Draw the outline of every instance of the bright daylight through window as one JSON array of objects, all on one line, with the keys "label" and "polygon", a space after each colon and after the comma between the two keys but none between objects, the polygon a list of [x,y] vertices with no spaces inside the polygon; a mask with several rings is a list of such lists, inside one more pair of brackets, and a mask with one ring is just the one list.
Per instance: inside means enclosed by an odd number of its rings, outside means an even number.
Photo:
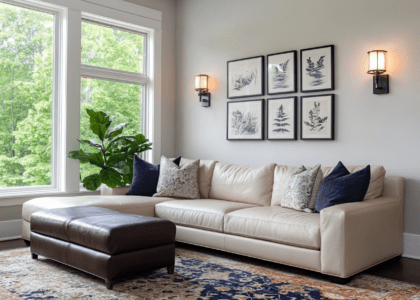
[{"label": "bright daylight through window", "polygon": [[[81,82],[81,130],[80,135],[82,139],[98,139],[89,128],[89,117],[85,109],[93,109],[97,111],[102,111],[109,115],[115,125],[126,122],[130,123],[124,130],[124,134],[136,134],[143,131],[144,83],[141,79],[137,83],[132,80],[133,75],[144,74],[145,38],[143,34],[126,31],[118,28],[114,28],[88,22],[82,22],[82,65],[86,68],[94,69],[95,76],[83,75]],[[99,168],[90,164],[80,164],[81,178],[98,172]],[[92,151],[88,146],[80,145],[84,151]],[[124,83],[126,77],[130,78]],[[118,77],[118,83],[114,79]]]},{"label": "bright daylight through window", "polygon": [[52,146],[53,142],[52,125],[53,90],[53,70],[54,18],[52,14],[11,5],[0,2],[0,171],[0,188],[31,186],[43,186],[52,185],[53,180],[52,171]]}]

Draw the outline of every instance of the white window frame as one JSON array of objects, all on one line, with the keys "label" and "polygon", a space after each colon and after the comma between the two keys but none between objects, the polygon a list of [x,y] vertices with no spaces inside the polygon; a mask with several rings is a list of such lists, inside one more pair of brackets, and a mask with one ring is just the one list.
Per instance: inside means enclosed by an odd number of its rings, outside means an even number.
[{"label": "white window frame", "polygon": [[59,134],[60,130],[59,114],[61,109],[60,96],[63,86],[62,66],[60,62],[62,61],[62,40],[62,32],[63,22],[65,15],[65,9],[62,8],[55,5],[35,3],[32,1],[29,2],[17,0],[0,0],[0,2],[20,7],[39,11],[51,14],[53,15],[53,71],[52,112],[52,140],[51,171],[51,185],[39,186],[25,186],[0,188],[0,197],[6,197],[25,194],[58,192],[62,188],[61,181],[62,174],[58,171],[58,164],[60,159],[61,151],[62,138]]},{"label": "white window frame", "polygon": [[[69,151],[78,150],[80,145],[77,141],[80,137],[80,93],[82,72],[90,72],[90,76],[107,76],[101,68],[83,67],[81,63],[81,31],[82,17],[95,17],[131,25],[147,34],[146,65],[147,82],[142,94],[147,95],[147,101],[143,101],[146,111],[144,115],[143,133],[153,144],[153,150],[145,152],[145,159],[156,164],[160,160],[161,152],[161,56],[162,34],[162,12],[120,0],[0,0],[6,3],[41,10],[55,11],[57,16],[56,20],[55,37],[59,37],[55,61],[56,71],[54,79],[56,80],[54,95],[58,95],[59,100],[54,104],[53,111],[54,156],[53,169],[57,171],[55,175],[55,189],[40,187],[20,187],[11,192],[0,191],[0,206],[18,205],[24,203],[29,197],[74,195],[78,193],[87,193],[80,191],[79,168],[79,161],[67,157]],[[125,78],[138,82],[145,79],[144,76],[124,73]],[[98,192],[87,192],[89,194]]]}]

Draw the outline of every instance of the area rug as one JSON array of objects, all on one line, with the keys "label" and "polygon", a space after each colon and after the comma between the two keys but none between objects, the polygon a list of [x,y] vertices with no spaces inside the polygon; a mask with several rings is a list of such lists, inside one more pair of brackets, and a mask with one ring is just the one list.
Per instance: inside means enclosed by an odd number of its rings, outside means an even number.
[{"label": "area rug", "polygon": [[113,291],[106,290],[103,280],[41,257],[37,260],[31,260],[29,248],[0,251],[0,299],[147,299],[308,299],[359,299],[420,300],[420,286],[385,279],[368,275],[359,275],[348,284],[343,286],[333,284],[325,280],[299,275],[284,271],[276,264],[265,263],[260,265],[230,256],[217,255],[177,248],[175,274],[169,276],[165,269],[146,272],[134,277],[128,277],[115,283]]}]

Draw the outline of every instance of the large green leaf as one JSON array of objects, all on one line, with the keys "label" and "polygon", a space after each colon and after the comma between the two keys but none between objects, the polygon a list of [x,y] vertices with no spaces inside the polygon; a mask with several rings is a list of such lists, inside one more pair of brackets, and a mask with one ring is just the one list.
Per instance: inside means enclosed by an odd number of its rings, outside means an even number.
[{"label": "large green leaf", "polygon": [[107,185],[108,187],[113,188],[114,188],[122,182],[121,173],[120,173],[116,170],[112,168],[108,168],[106,169],[102,169],[100,172],[101,182]]},{"label": "large green leaf", "polygon": [[83,187],[87,189],[88,190],[95,191],[101,184],[101,176],[98,174],[94,174],[84,178],[82,182],[83,182]]},{"label": "large green leaf", "polygon": [[93,140],[77,140],[82,144],[84,144],[89,146],[92,147],[99,149],[102,149],[102,144]]},{"label": "large green leaf", "polygon": [[91,123],[91,125],[90,127],[93,133],[98,136],[101,141],[104,141],[106,134],[107,130],[107,126],[103,124],[97,123]]},{"label": "large green leaf", "polygon": [[87,153],[88,158],[90,163],[99,167],[104,167],[105,161],[104,163],[104,158],[102,152],[98,152],[94,153]]},{"label": "large green leaf", "polygon": [[108,128],[110,125],[112,121],[111,121],[109,116],[105,113],[101,111],[97,111],[90,109],[86,109],[86,110],[90,117],[90,124],[96,123],[105,125]]},{"label": "large green leaf", "polygon": [[121,123],[115,127],[107,133],[106,137],[112,139],[117,136],[121,134],[123,131],[124,127],[128,125],[128,123]]},{"label": "large green leaf", "polygon": [[122,153],[120,154],[116,154],[110,155],[107,159],[107,167],[118,167],[119,164],[124,161],[126,154]]},{"label": "large green leaf", "polygon": [[69,158],[76,159],[80,160],[80,162],[89,162],[89,158],[81,148],[79,151],[70,151],[68,155]]},{"label": "large green leaf", "polygon": [[90,117],[90,127],[93,133],[98,136],[101,141],[104,141],[108,128],[110,125],[112,121],[110,119],[108,115],[103,112],[99,111],[97,112],[93,110],[89,109],[86,110]]}]

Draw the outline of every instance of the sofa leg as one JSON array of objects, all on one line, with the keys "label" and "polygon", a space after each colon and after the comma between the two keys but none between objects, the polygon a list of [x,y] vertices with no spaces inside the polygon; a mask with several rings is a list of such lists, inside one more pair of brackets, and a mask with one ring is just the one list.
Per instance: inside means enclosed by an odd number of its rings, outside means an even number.
[{"label": "sofa leg", "polygon": [[174,272],[175,265],[171,265],[173,266],[168,266],[167,268],[168,274],[173,274]]},{"label": "sofa leg", "polygon": [[351,281],[351,277],[347,278],[336,277],[334,276],[330,276],[330,281],[333,283],[337,284],[344,285]]},{"label": "sofa leg", "polygon": [[26,246],[28,246],[29,248],[30,244],[30,241],[24,239],[23,241],[25,242]]},{"label": "sofa leg", "polygon": [[112,290],[113,288],[113,282],[111,280],[107,280],[106,278],[105,283],[108,290]]},{"label": "sofa leg", "polygon": [[38,257],[38,255],[34,253],[31,253],[32,259],[37,259]]}]

